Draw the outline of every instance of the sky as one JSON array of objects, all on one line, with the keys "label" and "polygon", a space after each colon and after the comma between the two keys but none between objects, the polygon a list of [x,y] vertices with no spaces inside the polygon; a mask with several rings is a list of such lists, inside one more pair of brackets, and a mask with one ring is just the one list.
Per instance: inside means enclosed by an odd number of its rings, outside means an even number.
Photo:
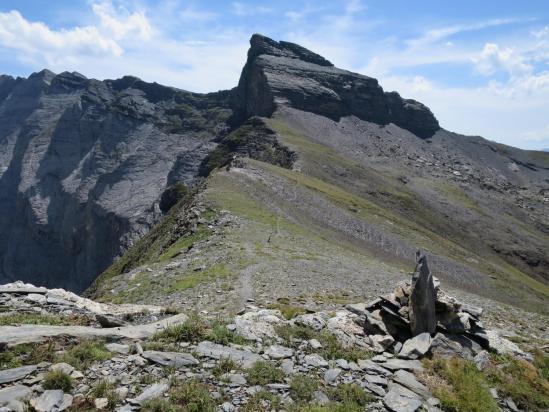
[{"label": "sky", "polygon": [[252,34],[260,33],[276,39],[298,43],[322,55],[339,67],[377,78],[384,89],[398,91],[403,97],[416,99],[430,107],[444,128],[463,134],[479,135],[495,141],[527,149],[549,148],[549,0],[512,1],[368,0],[195,1],[187,0],[0,0],[0,73],[26,77],[31,73],[46,68],[56,72],[75,71],[96,79],[115,78],[130,74],[143,79],[196,92],[207,92],[231,88],[237,84]]}]

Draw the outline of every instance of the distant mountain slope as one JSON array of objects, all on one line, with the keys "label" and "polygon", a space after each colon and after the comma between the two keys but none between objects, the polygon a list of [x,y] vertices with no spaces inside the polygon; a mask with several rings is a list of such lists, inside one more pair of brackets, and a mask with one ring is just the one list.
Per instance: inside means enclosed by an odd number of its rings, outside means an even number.
[{"label": "distant mountain slope", "polygon": [[526,151],[440,129],[432,113],[420,103],[402,99],[395,93],[384,93],[374,79],[334,68],[327,60],[299,46],[258,36],[252,37],[248,59],[237,88],[232,93],[234,131],[219,141],[217,148],[205,159],[202,169],[208,177],[196,195],[174,208],[170,217],[99,278],[89,293],[104,300],[167,301],[190,307],[239,307],[248,299],[271,304],[289,299],[314,303],[347,300],[391,289],[397,280],[407,276],[402,270],[411,266],[416,248],[428,250],[435,274],[453,287],[496,300],[542,312],[547,310],[549,259],[549,155],[542,152]]},{"label": "distant mountain slope", "polygon": [[[129,78],[100,82],[72,74],[39,73],[26,80],[3,77],[0,83],[0,146],[2,207],[0,252],[3,276],[82,290],[130,244],[134,245],[94,281],[87,293],[103,300],[173,303],[180,306],[237,309],[249,299],[272,304],[294,300],[316,304],[346,301],[392,289],[397,280],[406,278],[417,248],[427,250],[435,274],[453,288],[536,311],[546,312],[549,290],[549,154],[539,151],[526,151],[441,129],[432,112],[422,104],[382,90],[375,79],[339,69],[320,56],[297,45],[254,35],[239,85],[231,91],[199,95]],[[180,181],[195,188],[162,219],[158,204],[164,189]]]},{"label": "distant mountain slope", "polygon": [[161,214],[158,208],[159,198],[166,187],[180,181],[190,184],[196,179],[200,162],[215,146],[211,141],[224,133],[226,121],[231,113],[227,105],[228,92],[205,95],[194,94],[155,84],[149,84],[132,77],[103,82],[86,78],[76,73],[55,74],[45,70],[26,79],[3,76],[0,81],[0,283],[20,279],[52,287],[61,286],[80,292],[123,251],[132,241],[146,233]]}]

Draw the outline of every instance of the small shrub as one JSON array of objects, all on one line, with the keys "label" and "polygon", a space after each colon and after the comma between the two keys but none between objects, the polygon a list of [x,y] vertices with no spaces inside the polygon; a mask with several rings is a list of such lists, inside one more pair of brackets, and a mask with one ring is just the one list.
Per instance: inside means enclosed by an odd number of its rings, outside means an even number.
[{"label": "small shrub", "polygon": [[218,377],[233,370],[237,370],[239,369],[239,365],[231,359],[226,357],[223,357],[218,361],[216,365],[213,369],[212,372],[214,376]]},{"label": "small shrub", "polygon": [[170,399],[173,403],[182,407],[181,411],[188,412],[215,412],[215,403],[210,394],[207,387],[202,383],[194,379],[186,381],[182,384],[175,387],[170,390]]},{"label": "small shrub", "polygon": [[107,398],[108,402],[107,409],[114,409],[120,401],[120,397],[115,391],[115,385],[107,380],[102,380],[93,387],[91,394],[94,398]]},{"label": "small shrub", "polygon": [[83,341],[71,348],[64,354],[58,358],[59,361],[68,363],[78,369],[84,369],[89,367],[93,362],[106,360],[111,358],[112,354],[104,348],[104,342]]},{"label": "small shrub", "polygon": [[425,363],[429,372],[442,378],[442,382],[435,380],[428,380],[427,384],[433,392],[435,396],[439,398],[444,410],[459,412],[459,411],[480,412],[494,412],[499,410],[498,406],[490,394],[486,380],[483,374],[478,370],[473,362],[459,358],[454,357],[449,359],[436,358],[431,361],[426,361]]},{"label": "small shrub", "polygon": [[278,383],[283,382],[285,377],[284,372],[273,364],[269,362],[265,361],[257,361],[252,367],[247,370],[247,381],[252,385],[265,385],[271,383]]},{"label": "small shrub", "polygon": [[42,387],[47,390],[63,390],[63,392],[69,392],[73,386],[73,382],[71,377],[66,373],[62,371],[58,370],[54,370],[48,372],[45,376],[42,382]]},{"label": "small shrub", "polygon": [[319,389],[319,382],[317,378],[313,378],[305,375],[295,375],[290,382],[290,387],[295,400],[300,401],[311,401],[313,397],[314,392]]},{"label": "small shrub", "polygon": [[285,325],[276,326],[275,330],[278,336],[285,341],[287,345],[292,345],[294,340],[309,340],[317,337],[318,333],[311,328],[303,326],[296,325],[292,325],[284,324]]},{"label": "small shrub", "polygon": [[353,346],[346,348],[341,345],[337,339],[336,336],[327,331],[322,331],[317,337],[322,346],[318,353],[324,358],[328,360],[343,359],[356,362],[359,359],[367,359],[372,357],[372,353],[359,347]]},{"label": "small shrub", "polygon": [[273,410],[279,410],[281,403],[280,398],[276,395],[270,392],[262,390],[256,393],[251,397],[249,398],[247,403],[239,410],[242,412],[269,412]]},{"label": "small shrub", "polygon": [[328,393],[329,398],[334,401],[339,402],[345,405],[355,405],[363,407],[374,399],[368,394],[359,386],[355,384],[342,384],[330,390]]}]

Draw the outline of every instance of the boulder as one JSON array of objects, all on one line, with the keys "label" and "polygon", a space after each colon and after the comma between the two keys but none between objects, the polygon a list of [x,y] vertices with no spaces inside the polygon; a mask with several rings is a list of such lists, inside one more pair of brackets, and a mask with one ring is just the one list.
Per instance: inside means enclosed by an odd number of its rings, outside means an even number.
[{"label": "boulder", "polygon": [[199,364],[199,361],[192,356],[191,354],[178,352],[171,352],[149,351],[144,351],[141,356],[146,359],[158,364],[165,366],[170,366],[178,368],[188,366],[193,366]]},{"label": "boulder", "polygon": [[431,396],[429,389],[415,378],[414,374],[404,370],[399,370],[394,373],[392,378],[394,381],[407,388],[424,398],[427,399]]},{"label": "boulder", "polygon": [[0,371],[0,384],[3,384],[13,382],[20,380],[24,378],[28,375],[36,371],[37,369],[37,365],[30,365],[14,368],[8,369]]},{"label": "boulder", "polygon": [[422,404],[422,402],[418,395],[406,388],[400,385],[394,383],[390,383],[388,389],[389,389],[383,400],[384,405],[391,411],[396,412],[414,412],[420,408]]},{"label": "boulder", "polygon": [[236,333],[249,340],[260,341],[266,338],[273,338],[277,336],[273,327],[284,322],[284,320],[279,310],[260,309],[248,312],[245,313],[236,317],[234,322]]},{"label": "boulder", "polygon": [[426,332],[418,335],[404,342],[403,346],[398,355],[399,357],[404,358],[413,359],[417,359],[424,356],[429,350],[431,346],[432,340],[431,335]]},{"label": "boulder", "polygon": [[409,311],[411,332],[413,336],[426,332],[430,334],[434,334],[436,330],[436,317],[435,308],[436,294],[433,281],[433,277],[429,269],[426,256],[422,255],[418,259],[414,275],[412,279],[412,284],[410,298]]},{"label": "boulder", "polygon": [[203,341],[198,344],[196,351],[199,355],[215,359],[228,358],[240,364],[245,368],[252,366],[256,362],[262,360],[262,357],[255,353],[246,350],[229,347],[207,341]]},{"label": "boulder", "polygon": [[10,403],[15,401],[19,402],[23,402],[29,399],[32,394],[32,390],[26,386],[22,385],[15,385],[0,389],[0,407],[10,407]]}]

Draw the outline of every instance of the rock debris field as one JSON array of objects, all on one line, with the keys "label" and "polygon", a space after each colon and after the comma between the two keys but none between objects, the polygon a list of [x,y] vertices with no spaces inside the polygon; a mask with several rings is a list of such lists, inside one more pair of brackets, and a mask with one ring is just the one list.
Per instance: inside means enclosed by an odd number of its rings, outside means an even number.
[{"label": "rock debris field", "polygon": [[[530,364],[535,357],[493,331],[484,329],[481,320],[483,309],[459,301],[445,293],[434,278],[436,332],[413,335],[410,325],[410,299],[414,286],[408,282],[400,282],[394,292],[367,303],[348,304],[338,310],[304,313],[288,318],[278,310],[248,306],[231,319],[209,314],[176,314],[173,310],[157,306],[101,304],[60,289],[52,290],[21,283],[0,286],[0,411],[114,410],[119,411],[386,411],[445,411],[447,400],[439,398],[440,390],[432,364],[454,358],[473,366],[478,373],[493,366],[494,359],[506,357]],[[523,410],[520,404],[494,387],[487,388],[494,410],[514,411]]]}]

